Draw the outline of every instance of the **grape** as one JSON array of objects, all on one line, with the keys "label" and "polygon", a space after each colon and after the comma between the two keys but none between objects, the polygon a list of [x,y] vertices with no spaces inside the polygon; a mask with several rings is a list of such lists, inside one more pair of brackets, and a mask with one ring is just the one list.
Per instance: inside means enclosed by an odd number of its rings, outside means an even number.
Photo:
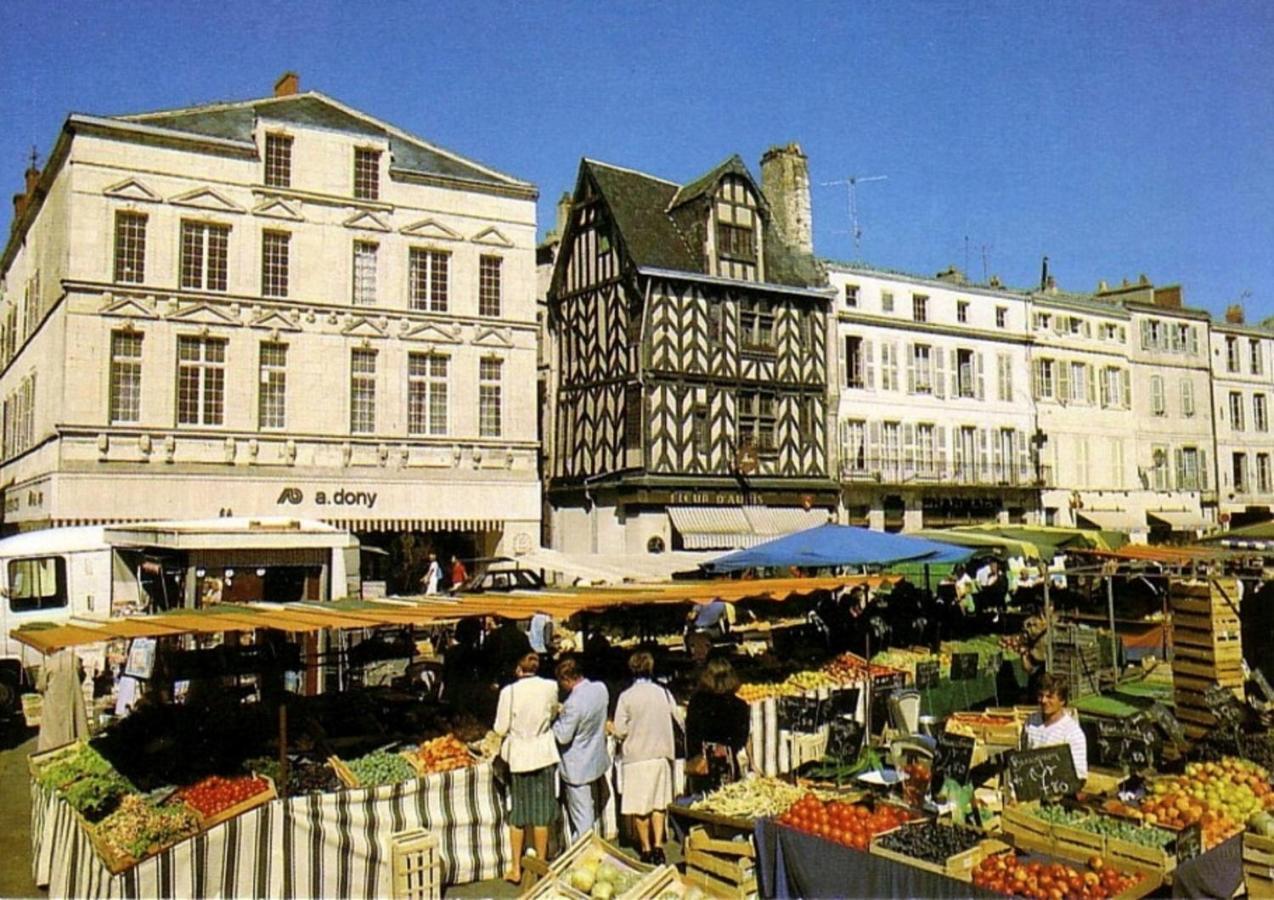
[{"label": "grape", "polygon": [[880,846],[916,859],[937,864],[944,864],[947,860],[976,846],[981,842],[983,835],[971,829],[933,823],[922,823],[903,826],[878,838]]}]

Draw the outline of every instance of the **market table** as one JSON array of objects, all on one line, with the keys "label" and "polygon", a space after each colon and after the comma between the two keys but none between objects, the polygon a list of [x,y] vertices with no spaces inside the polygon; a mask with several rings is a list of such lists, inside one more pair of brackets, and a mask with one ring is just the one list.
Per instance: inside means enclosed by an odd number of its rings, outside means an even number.
[{"label": "market table", "polygon": [[306,896],[383,897],[391,895],[390,835],[406,829],[426,828],[439,837],[443,884],[457,884],[496,878],[506,870],[511,856],[502,804],[489,762],[391,785],[276,799],[174,845],[114,875],[95,851],[89,835],[64,798],[32,781],[32,849],[34,881],[53,897],[167,897],[248,896],[266,898]]},{"label": "market table", "polygon": [[769,898],[848,897],[965,898],[997,898],[1001,896],[970,884],[883,857],[860,851],[778,825],[773,819],[758,819],[753,828],[757,851],[758,885],[762,896]]}]

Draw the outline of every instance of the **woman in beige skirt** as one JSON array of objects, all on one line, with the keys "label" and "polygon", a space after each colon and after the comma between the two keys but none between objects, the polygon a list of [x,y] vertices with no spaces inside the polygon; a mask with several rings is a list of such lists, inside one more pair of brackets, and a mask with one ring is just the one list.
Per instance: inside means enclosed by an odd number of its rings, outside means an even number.
[{"label": "woman in beige skirt", "polygon": [[621,742],[623,790],[621,800],[621,813],[632,816],[640,847],[642,861],[660,864],[664,863],[665,811],[673,799],[674,721],[683,722],[682,712],[676,705],[670,692],[652,681],[653,658],[649,652],[637,652],[630,657],[629,668],[635,683],[620,695],[610,730]]}]

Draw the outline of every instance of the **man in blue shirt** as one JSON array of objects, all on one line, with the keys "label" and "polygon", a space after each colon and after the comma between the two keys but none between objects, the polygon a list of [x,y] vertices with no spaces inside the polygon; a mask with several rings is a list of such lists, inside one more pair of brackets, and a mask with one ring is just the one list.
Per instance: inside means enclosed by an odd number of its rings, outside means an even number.
[{"label": "man in blue shirt", "polygon": [[573,840],[593,826],[606,804],[606,776],[611,764],[605,731],[609,701],[608,691],[604,684],[585,679],[576,661],[570,657],[558,663],[555,672],[560,688],[567,695],[552,729],[560,748],[560,773]]},{"label": "man in blue shirt", "polygon": [[707,634],[711,639],[725,635],[728,625],[728,616],[726,604],[721,598],[715,598],[707,603],[700,605],[689,613],[687,618],[693,631]]}]

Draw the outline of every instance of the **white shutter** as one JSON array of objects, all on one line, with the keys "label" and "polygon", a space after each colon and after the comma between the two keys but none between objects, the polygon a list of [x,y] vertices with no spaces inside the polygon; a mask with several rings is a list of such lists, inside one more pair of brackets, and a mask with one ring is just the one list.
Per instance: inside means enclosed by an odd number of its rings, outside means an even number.
[{"label": "white shutter", "polygon": [[[953,464],[957,471],[961,470],[965,467],[964,453],[963,428],[952,428],[952,450]],[[960,477],[964,477],[962,472]]]},{"label": "white shutter", "polygon": [[1198,327],[1193,325],[1189,327],[1189,353],[1192,355],[1198,355]]},{"label": "white shutter", "polygon": [[911,473],[915,471],[915,426],[911,423],[907,423],[902,426],[903,454],[903,463],[906,470],[904,477],[906,477],[906,473]]},{"label": "white shutter", "polygon": [[1068,317],[1059,314],[1053,316],[1053,326],[1052,330],[1057,334],[1062,334],[1065,329],[1064,327],[1068,319]]},{"label": "white shutter", "polygon": [[1174,462],[1175,480],[1174,485],[1177,489],[1181,489],[1185,482],[1184,463],[1182,448],[1174,448]]},{"label": "white shutter", "polygon": [[1131,401],[1130,370],[1126,369],[1119,369],[1121,385],[1121,393],[1122,407],[1126,409],[1131,409]]},{"label": "white shutter", "polygon": [[976,378],[976,396],[978,400],[985,400],[985,389],[984,366],[983,353],[979,352],[975,354]]},{"label": "white shutter", "polygon": [[1207,454],[1205,450],[1200,449],[1198,452],[1199,478],[1200,490],[1208,490],[1209,484],[1207,458]]},{"label": "white shutter", "polygon": [[1064,404],[1069,402],[1070,398],[1070,363],[1065,361],[1057,361],[1055,365],[1056,375],[1056,388],[1055,395],[1058,401]]},{"label": "white shutter", "polygon": [[979,443],[978,466],[984,480],[985,480],[988,473],[990,454],[990,433],[988,428],[983,428],[979,430]]},{"label": "white shutter", "polygon": [[1090,405],[1096,405],[1096,397],[1097,391],[1095,367],[1091,364],[1086,364],[1086,371],[1087,403]]},{"label": "white shutter", "polygon": [[934,359],[933,388],[935,396],[942,399],[946,395],[945,386],[945,352],[943,348],[939,347],[933,348]]},{"label": "white shutter", "polygon": [[907,392],[914,395],[916,391],[916,373],[914,344],[910,342],[906,343],[907,365]]},{"label": "white shutter", "polygon": [[935,437],[935,463],[939,477],[945,477],[945,471],[947,452],[947,438],[945,426],[940,425],[935,427],[934,431]]},{"label": "white shutter", "polygon": [[1150,321],[1143,319],[1140,324],[1141,326],[1141,342],[1143,350],[1147,350],[1152,349],[1150,330]]},{"label": "white shutter", "polygon": [[851,457],[849,443],[849,423],[843,420],[839,425],[840,453],[842,470],[846,467],[847,462]]},{"label": "white shutter", "polygon": [[862,343],[862,350],[864,382],[864,387],[869,390],[875,390],[874,373],[874,349],[871,340],[864,339]]},{"label": "white shutter", "polygon": [[995,440],[992,441],[992,460],[994,468],[994,474],[993,481],[1002,482],[1008,481],[1008,465],[1005,463],[1012,462],[1004,460],[1004,448],[1002,444],[1003,436],[1001,432],[997,431],[995,435]]},{"label": "white shutter", "polygon": [[1029,478],[1028,474],[1030,465],[1030,447],[1027,432],[1019,430],[1017,433],[1018,473],[1019,477],[1025,480]]},{"label": "white shutter", "polygon": [[838,345],[839,382],[842,387],[848,386],[848,349],[850,340],[850,336],[843,336]]},{"label": "white shutter", "polygon": [[1043,398],[1043,360],[1033,360],[1033,396],[1035,400],[1039,400]]},{"label": "white shutter", "polygon": [[902,386],[899,371],[900,346],[898,342],[894,342],[892,346],[891,368],[893,384],[896,391],[902,391]]},{"label": "white shutter", "polygon": [[1152,376],[1150,381],[1151,393],[1151,409],[1152,415],[1161,415],[1164,409],[1163,383],[1161,376]]},{"label": "white shutter", "polygon": [[881,453],[881,426],[879,421],[872,421],[869,426],[868,471],[881,472],[881,461],[880,457]]}]

